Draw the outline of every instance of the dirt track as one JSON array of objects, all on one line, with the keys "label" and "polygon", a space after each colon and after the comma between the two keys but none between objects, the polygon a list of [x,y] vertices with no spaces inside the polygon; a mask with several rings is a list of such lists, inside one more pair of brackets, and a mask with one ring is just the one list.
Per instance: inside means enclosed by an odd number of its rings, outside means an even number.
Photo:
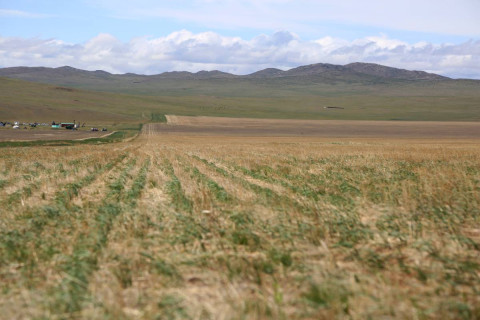
[{"label": "dirt track", "polygon": [[62,129],[57,130],[51,129],[18,129],[4,128],[0,130],[0,141],[24,141],[47,140],[76,140],[81,139],[101,137],[105,135],[105,132],[101,132],[83,131],[79,130],[75,131]]},{"label": "dirt track", "polygon": [[354,137],[377,138],[450,138],[475,139],[480,138],[480,123],[476,122],[426,122],[368,121],[328,120],[299,120],[265,119],[229,118],[211,117],[167,116],[168,123],[147,124],[143,128],[143,134],[181,135],[226,136],[294,136],[317,137],[343,137],[347,138]]}]

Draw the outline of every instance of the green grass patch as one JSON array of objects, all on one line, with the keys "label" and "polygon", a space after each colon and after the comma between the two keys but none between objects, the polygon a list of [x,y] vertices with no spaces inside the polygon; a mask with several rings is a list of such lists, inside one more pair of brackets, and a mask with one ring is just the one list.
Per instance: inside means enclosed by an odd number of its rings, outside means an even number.
[{"label": "green grass patch", "polygon": [[137,133],[133,130],[117,131],[105,137],[99,138],[90,138],[82,140],[47,140],[25,141],[6,141],[0,142],[0,148],[15,147],[28,147],[51,146],[72,146],[77,145],[98,144],[102,144],[118,142],[122,141],[127,138],[132,137]]}]

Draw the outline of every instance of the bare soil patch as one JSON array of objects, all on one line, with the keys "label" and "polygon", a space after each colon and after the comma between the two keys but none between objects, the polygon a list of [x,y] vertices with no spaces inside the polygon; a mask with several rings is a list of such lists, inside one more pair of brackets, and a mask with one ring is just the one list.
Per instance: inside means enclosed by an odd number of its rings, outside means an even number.
[{"label": "bare soil patch", "polygon": [[[75,140],[91,138],[97,138],[105,136],[106,134],[105,132],[97,131],[99,132],[85,131],[78,130],[76,131],[58,129],[60,130],[24,129],[16,129],[6,128],[0,130],[0,141],[25,141],[48,140]],[[111,134],[109,131],[107,134]]]},{"label": "bare soil patch", "polygon": [[461,138],[465,139],[474,138],[480,138],[480,122],[447,122],[401,121],[368,121],[346,120],[300,120],[278,119],[260,119],[240,118],[177,116],[168,115],[166,123],[158,123],[145,125],[142,133],[147,134],[202,135],[241,136],[300,136],[349,138],[354,137],[377,138]]}]

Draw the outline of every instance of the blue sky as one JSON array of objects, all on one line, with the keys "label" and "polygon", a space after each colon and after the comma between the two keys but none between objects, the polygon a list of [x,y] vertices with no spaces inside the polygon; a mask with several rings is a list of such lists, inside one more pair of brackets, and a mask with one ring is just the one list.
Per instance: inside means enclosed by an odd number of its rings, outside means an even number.
[{"label": "blue sky", "polygon": [[68,65],[88,70],[101,69],[116,73],[132,72],[151,74],[174,70],[197,71],[203,69],[216,69],[237,73],[249,73],[265,67],[289,68],[304,64],[322,62],[343,64],[357,61],[372,62],[409,69],[419,69],[457,77],[480,78],[480,0],[397,1],[311,0],[187,0],[165,1],[141,0],[131,1],[97,0],[44,1],[26,0],[0,0],[0,67],[21,65],[54,67]]}]

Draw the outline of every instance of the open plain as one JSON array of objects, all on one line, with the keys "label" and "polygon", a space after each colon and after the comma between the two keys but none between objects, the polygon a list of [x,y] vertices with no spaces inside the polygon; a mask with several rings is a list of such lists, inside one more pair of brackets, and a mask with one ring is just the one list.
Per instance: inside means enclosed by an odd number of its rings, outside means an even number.
[{"label": "open plain", "polygon": [[[388,320],[480,320],[480,23],[480,0],[440,1],[319,1],[255,0],[107,1],[17,1],[0,1],[0,320]],[[51,122],[67,128],[74,123],[78,131],[52,129]]]},{"label": "open plain", "polygon": [[[278,136],[276,129],[267,134],[260,129],[239,130],[235,136],[224,135],[227,130],[177,132],[164,129],[179,126],[220,128],[226,120],[169,118],[171,124],[148,124],[134,141],[99,145],[92,145],[3,148],[0,157],[0,200],[2,216],[0,222],[0,308],[4,319],[329,319],[475,319],[480,317],[480,143],[476,126],[472,124],[473,137],[443,135],[434,140],[429,136],[360,136],[354,131],[349,135],[294,136],[292,132]],[[229,126],[243,127],[257,124],[229,121]]]}]

